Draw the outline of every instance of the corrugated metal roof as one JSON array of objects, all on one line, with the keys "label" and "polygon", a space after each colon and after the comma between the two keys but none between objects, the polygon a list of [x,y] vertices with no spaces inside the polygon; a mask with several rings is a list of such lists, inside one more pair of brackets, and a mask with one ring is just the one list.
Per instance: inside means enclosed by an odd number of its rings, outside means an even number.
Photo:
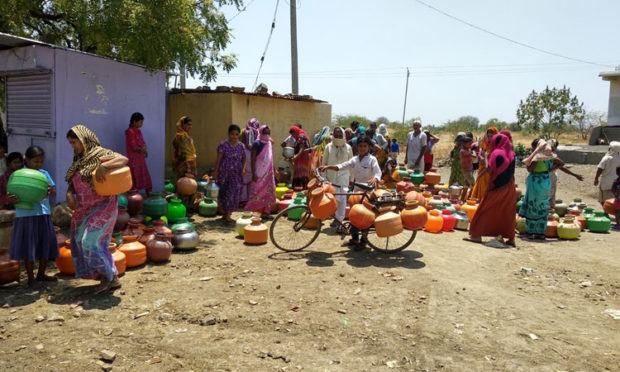
[{"label": "corrugated metal roof", "polygon": [[17,47],[20,47],[32,45],[44,45],[52,47],[54,46],[43,42],[27,38],[17,36],[0,32],[0,50],[5,49],[9,49]]}]

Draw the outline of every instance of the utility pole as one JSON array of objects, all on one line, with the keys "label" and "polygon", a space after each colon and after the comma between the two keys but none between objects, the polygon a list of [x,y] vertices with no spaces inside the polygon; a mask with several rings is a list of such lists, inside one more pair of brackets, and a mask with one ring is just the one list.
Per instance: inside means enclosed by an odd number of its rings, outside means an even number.
[{"label": "utility pole", "polygon": [[184,64],[180,69],[180,86],[183,91],[186,87],[186,69]]},{"label": "utility pole", "polygon": [[405,116],[407,100],[408,89],[408,85],[410,73],[408,67],[407,68],[406,82],[405,97],[404,101],[403,116],[402,121],[403,127],[405,124]]},{"label": "utility pole", "polygon": [[295,96],[299,94],[298,83],[298,64],[297,41],[296,12],[296,0],[290,0],[290,11],[291,45],[291,52],[292,74],[292,92]]}]

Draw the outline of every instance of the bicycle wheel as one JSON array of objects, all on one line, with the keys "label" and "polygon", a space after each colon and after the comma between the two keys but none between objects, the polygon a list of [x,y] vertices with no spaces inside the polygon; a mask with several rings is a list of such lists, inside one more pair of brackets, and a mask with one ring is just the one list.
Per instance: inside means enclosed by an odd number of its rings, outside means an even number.
[{"label": "bicycle wheel", "polygon": [[398,252],[405,249],[412,243],[416,236],[417,232],[416,230],[403,229],[402,233],[387,237],[378,237],[375,232],[374,228],[371,228],[364,232],[363,235],[372,249],[386,253],[391,253]]},{"label": "bicycle wheel", "polygon": [[[269,232],[272,243],[278,248],[287,252],[292,252],[302,250],[314,242],[318,236],[322,225],[320,219],[315,226],[316,220],[311,220],[311,212],[309,207],[305,205],[298,205],[287,209],[279,213],[271,224]],[[293,219],[289,218],[289,214],[301,217],[298,219]]]}]

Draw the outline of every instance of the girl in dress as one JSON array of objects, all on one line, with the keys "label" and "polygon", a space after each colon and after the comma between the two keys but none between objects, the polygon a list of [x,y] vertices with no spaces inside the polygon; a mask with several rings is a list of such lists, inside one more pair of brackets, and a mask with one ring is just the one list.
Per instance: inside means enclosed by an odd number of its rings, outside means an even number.
[{"label": "girl in dress", "polygon": [[[48,172],[41,168],[45,159],[45,154],[43,149],[37,146],[30,146],[25,153],[25,167],[36,170],[44,174],[48,181],[48,195],[41,201],[34,204],[32,210],[16,208],[16,217],[11,237],[10,252],[10,260],[23,260],[28,276],[28,286],[33,287],[39,287],[39,281],[57,281],[56,277],[46,275],[45,272],[48,260],[54,260],[58,255],[58,249],[53,225],[51,217],[51,210],[48,196],[55,197],[55,184]],[[35,258],[39,259],[38,271],[35,278],[33,269]],[[8,200],[12,203],[18,203],[18,198],[14,195],[9,195]]]},{"label": "girl in dress", "polygon": [[141,113],[137,112],[131,115],[129,127],[125,132],[126,138],[126,148],[127,156],[129,161],[128,164],[131,170],[133,184],[133,188],[137,190],[145,190],[148,195],[152,189],[152,183],[146,162],[146,157],[148,156],[147,147],[142,134],[141,129],[144,121],[144,117]]},{"label": "girl in dress", "polygon": [[224,213],[224,219],[228,222],[234,221],[231,217],[232,212],[239,208],[240,195],[242,184],[242,178],[246,171],[246,159],[245,148],[242,142],[239,140],[240,130],[239,126],[233,124],[228,127],[228,140],[223,141],[218,145],[217,149],[216,170],[215,168],[216,181],[220,189],[218,200],[218,206]]}]

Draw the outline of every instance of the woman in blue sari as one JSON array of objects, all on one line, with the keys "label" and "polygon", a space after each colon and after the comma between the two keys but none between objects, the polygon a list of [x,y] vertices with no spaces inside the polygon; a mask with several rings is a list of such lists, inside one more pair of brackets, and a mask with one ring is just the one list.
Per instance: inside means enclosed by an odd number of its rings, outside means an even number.
[{"label": "woman in blue sari", "polygon": [[529,238],[533,239],[544,240],[546,230],[549,211],[549,199],[551,187],[551,183],[548,172],[565,164],[555,156],[549,143],[541,139],[535,139],[532,143],[533,152],[523,161],[526,165],[527,169],[530,173],[526,181],[526,193],[521,207],[518,214],[526,219],[526,233]]}]

